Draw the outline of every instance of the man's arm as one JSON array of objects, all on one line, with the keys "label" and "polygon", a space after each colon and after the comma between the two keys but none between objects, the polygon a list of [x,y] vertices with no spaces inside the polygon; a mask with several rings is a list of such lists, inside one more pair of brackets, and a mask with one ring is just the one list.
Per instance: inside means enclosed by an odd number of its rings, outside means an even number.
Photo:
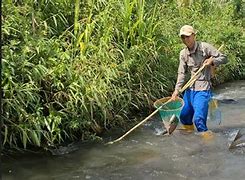
[{"label": "man's arm", "polygon": [[227,56],[220,52],[214,47],[211,45],[207,43],[204,43],[204,45],[207,50],[208,55],[212,58],[207,59],[205,63],[207,65],[212,65],[216,67],[222,64],[224,64],[228,62]]},{"label": "man's arm", "polygon": [[185,61],[184,52],[183,50],[182,50],[179,57],[179,63],[178,72],[177,81],[175,86],[175,90],[172,95],[172,99],[175,100],[179,93],[179,91],[183,85],[185,81],[185,78],[187,69],[187,65]]}]

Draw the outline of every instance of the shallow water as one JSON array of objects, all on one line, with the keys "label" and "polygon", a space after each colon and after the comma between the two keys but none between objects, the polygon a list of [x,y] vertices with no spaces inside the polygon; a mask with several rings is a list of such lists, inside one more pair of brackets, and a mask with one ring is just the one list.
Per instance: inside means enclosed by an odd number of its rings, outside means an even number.
[{"label": "shallow water", "polygon": [[243,180],[245,177],[245,156],[244,148],[240,148],[228,150],[229,136],[234,130],[238,129],[245,128],[245,81],[237,81],[239,82],[227,83],[215,89],[215,97],[219,99],[234,99],[237,103],[220,103],[220,108],[222,112],[222,121],[221,125],[209,124],[210,128],[215,134],[215,138],[211,141],[204,141],[196,133],[188,134],[184,134],[177,130],[170,136],[164,136],[160,135],[163,130],[158,115],[153,118],[119,142],[111,145],[95,144],[80,145],[77,151],[72,153],[60,156],[28,155],[20,157],[5,157],[3,160],[3,180],[70,180],[76,179],[103,180],[183,180],[193,180],[197,179],[206,180]]}]

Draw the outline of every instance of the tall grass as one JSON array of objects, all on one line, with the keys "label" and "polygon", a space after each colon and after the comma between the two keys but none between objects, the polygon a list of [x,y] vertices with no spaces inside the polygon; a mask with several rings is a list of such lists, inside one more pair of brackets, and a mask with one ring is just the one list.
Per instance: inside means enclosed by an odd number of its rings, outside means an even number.
[{"label": "tall grass", "polygon": [[183,47],[178,37],[178,30],[184,24],[192,24],[199,30],[198,38],[212,43],[217,47],[225,41],[224,52],[228,54],[230,62],[226,67],[218,71],[219,75],[215,80],[217,84],[233,78],[244,78],[244,36],[240,11],[238,17],[233,3],[214,3],[196,1],[186,6],[178,6],[176,1],[114,0],[97,0],[77,1],[65,0],[58,2],[50,0],[41,1],[28,1],[20,3],[4,2],[3,7],[3,82],[3,125],[4,147],[20,147],[29,148],[33,146],[49,147],[54,146],[68,140],[76,140],[93,139],[102,132],[116,126],[122,127],[130,121],[134,115],[146,109],[151,110],[153,101],[157,99],[170,94],[175,84],[179,50]]}]

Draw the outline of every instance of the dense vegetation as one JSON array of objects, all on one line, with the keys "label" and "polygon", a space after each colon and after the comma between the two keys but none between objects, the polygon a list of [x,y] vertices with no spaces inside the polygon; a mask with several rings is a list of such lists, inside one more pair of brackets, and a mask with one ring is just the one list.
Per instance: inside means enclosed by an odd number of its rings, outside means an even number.
[{"label": "dense vegetation", "polygon": [[218,48],[222,43],[226,46],[221,50],[229,56],[229,63],[217,71],[214,83],[218,84],[233,79],[241,79],[245,77],[244,54],[245,45],[244,40],[244,5],[241,0],[225,1],[198,0],[194,2],[189,1],[159,0],[89,0],[83,1],[75,0],[4,0],[3,5],[2,23],[3,57],[2,61],[3,115],[3,126],[1,130],[4,147],[22,147],[27,148],[35,146],[47,147],[54,146],[67,140],[90,139],[103,131],[122,126],[128,123],[135,112],[141,112],[143,108],[150,108],[156,99],[170,95],[175,84],[179,52],[183,46],[178,36],[179,28],[185,24],[192,24],[198,31],[197,39],[211,43]]}]

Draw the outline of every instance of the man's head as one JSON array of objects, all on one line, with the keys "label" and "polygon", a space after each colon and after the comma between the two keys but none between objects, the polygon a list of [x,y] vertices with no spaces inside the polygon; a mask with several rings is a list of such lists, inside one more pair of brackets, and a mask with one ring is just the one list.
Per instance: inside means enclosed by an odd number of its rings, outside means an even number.
[{"label": "man's head", "polygon": [[194,47],[195,43],[195,36],[196,32],[194,28],[192,26],[188,25],[183,25],[185,26],[181,27],[179,35],[181,38],[183,43],[190,49],[192,49]]}]

